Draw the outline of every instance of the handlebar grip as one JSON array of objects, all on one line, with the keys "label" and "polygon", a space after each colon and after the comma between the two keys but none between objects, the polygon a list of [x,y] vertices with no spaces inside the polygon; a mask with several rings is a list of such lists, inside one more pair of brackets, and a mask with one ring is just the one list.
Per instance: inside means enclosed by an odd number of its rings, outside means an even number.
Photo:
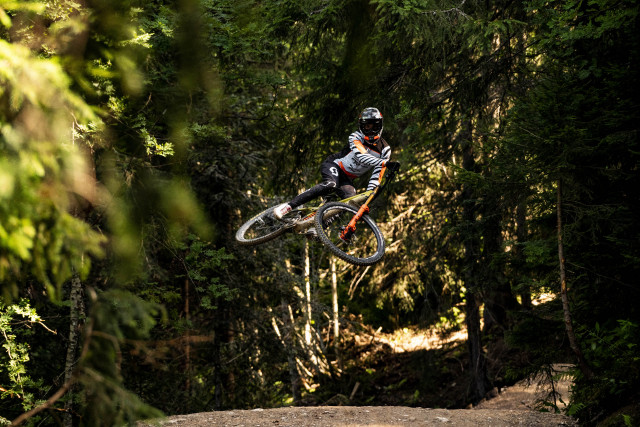
[{"label": "handlebar grip", "polygon": [[387,162],[385,166],[386,166],[388,170],[395,172],[397,172],[400,168],[400,162],[390,161],[388,162]]}]

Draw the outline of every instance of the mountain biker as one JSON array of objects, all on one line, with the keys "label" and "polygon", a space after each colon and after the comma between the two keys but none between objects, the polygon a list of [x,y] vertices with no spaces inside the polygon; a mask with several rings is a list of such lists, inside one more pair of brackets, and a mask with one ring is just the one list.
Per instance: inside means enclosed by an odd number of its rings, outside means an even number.
[{"label": "mountain biker", "polygon": [[315,198],[327,195],[335,191],[340,198],[346,198],[356,195],[356,190],[351,180],[373,170],[367,186],[367,190],[372,190],[380,184],[383,168],[390,158],[391,150],[388,144],[381,136],[383,128],[383,116],[377,108],[369,107],[363,110],[358,119],[359,130],[352,133],[349,137],[349,144],[341,151],[327,157],[320,166],[322,182],[298,195],[288,202],[277,206],[274,210],[274,215],[278,220],[297,207]]}]

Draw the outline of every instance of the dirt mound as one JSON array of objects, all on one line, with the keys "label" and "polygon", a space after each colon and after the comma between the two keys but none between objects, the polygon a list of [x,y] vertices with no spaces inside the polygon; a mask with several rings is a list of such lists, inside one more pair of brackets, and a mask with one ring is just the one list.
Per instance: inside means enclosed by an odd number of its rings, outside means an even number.
[{"label": "dirt mound", "polygon": [[162,426],[199,427],[210,426],[244,426],[248,427],[259,426],[297,427],[360,426],[459,426],[463,427],[488,426],[578,426],[571,418],[562,415],[525,410],[465,409],[456,410],[397,407],[326,407],[293,407],[269,409],[242,410],[211,412],[171,417],[158,423]]},{"label": "dirt mound", "polygon": [[[537,381],[522,381],[501,391],[494,390],[492,398],[482,402],[472,409],[433,409],[398,406],[328,406],[298,407],[210,412],[170,417],[157,423],[162,426],[190,427],[207,426],[240,426],[317,427],[340,426],[345,427],[368,426],[463,426],[578,426],[577,422],[569,417],[535,410],[540,407],[540,401],[548,399],[548,391],[543,382]],[[557,382],[554,389],[562,401],[568,401],[568,380]],[[567,366],[556,365],[555,371],[567,370]],[[145,427],[152,424],[139,425]]]},{"label": "dirt mound", "polygon": [[[384,393],[384,396],[396,396],[385,401],[382,397],[376,401],[377,406],[353,406],[359,403],[353,399],[359,384],[352,390],[350,398],[331,399],[317,406],[306,406],[245,410],[232,410],[172,416],[154,423],[139,424],[139,427],[145,427],[153,425],[182,427],[215,426],[241,426],[316,427],[339,426],[345,427],[368,426],[475,426],[578,426],[576,421],[564,415],[538,411],[542,402],[549,402],[549,391],[555,392],[557,408],[563,409],[563,402],[568,402],[568,381],[558,381],[550,388],[542,377],[528,381],[523,381],[500,390],[496,388],[488,394],[488,398],[473,408],[463,409],[432,409],[421,407],[402,406],[407,399],[399,388],[390,393]],[[380,384],[410,384],[412,360],[430,350],[449,351],[458,347],[464,337],[456,335],[442,339],[435,335],[414,334],[409,329],[393,335],[383,334],[378,331],[353,336],[351,359],[360,361],[358,365],[372,367],[374,371],[391,372],[380,376]],[[461,373],[451,376],[449,386],[440,394],[464,394],[464,385],[456,383],[466,375],[460,359],[452,356],[448,358],[453,364],[449,371],[459,368]],[[555,365],[554,372],[564,372],[569,366]],[[413,403],[418,406],[431,406],[429,401]],[[419,360],[419,366],[426,366],[425,361]],[[369,393],[375,393],[375,387],[370,387]],[[415,385],[406,389],[415,390]],[[376,366],[379,359],[382,366]]]}]

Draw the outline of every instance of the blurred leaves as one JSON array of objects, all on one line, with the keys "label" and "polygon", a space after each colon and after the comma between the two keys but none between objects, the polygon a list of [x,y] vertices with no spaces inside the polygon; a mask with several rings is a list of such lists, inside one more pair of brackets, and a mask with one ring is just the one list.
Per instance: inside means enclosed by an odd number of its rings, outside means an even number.
[{"label": "blurred leaves", "polygon": [[87,267],[83,267],[82,257],[101,256],[104,238],[87,224],[71,215],[73,193],[86,197],[94,190],[84,177],[89,175],[87,160],[72,138],[74,123],[100,122],[93,110],[71,87],[71,80],[56,60],[40,58],[27,47],[0,39],[0,146],[1,156],[0,192],[0,277],[4,299],[18,296],[18,284],[31,274],[47,287],[51,298],[58,299],[61,285],[69,278],[73,269],[87,274]]}]

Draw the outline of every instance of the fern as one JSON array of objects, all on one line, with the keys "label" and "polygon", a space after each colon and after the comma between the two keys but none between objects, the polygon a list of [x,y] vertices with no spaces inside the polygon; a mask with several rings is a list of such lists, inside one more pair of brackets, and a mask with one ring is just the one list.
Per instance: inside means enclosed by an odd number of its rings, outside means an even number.
[{"label": "fern", "polygon": [[[16,304],[6,305],[0,301],[0,339],[4,352],[0,352],[0,381],[3,385],[0,389],[0,399],[17,399],[21,401],[22,409],[26,411],[38,404],[35,395],[39,393],[43,386],[42,380],[34,380],[28,375],[27,364],[30,359],[30,348],[28,344],[20,341],[20,335],[25,335],[29,333],[29,329],[35,324],[39,324],[52,333],[44,324],[40,317],[25,299]],[[0,422],[4,422],[1,417]]]}]

